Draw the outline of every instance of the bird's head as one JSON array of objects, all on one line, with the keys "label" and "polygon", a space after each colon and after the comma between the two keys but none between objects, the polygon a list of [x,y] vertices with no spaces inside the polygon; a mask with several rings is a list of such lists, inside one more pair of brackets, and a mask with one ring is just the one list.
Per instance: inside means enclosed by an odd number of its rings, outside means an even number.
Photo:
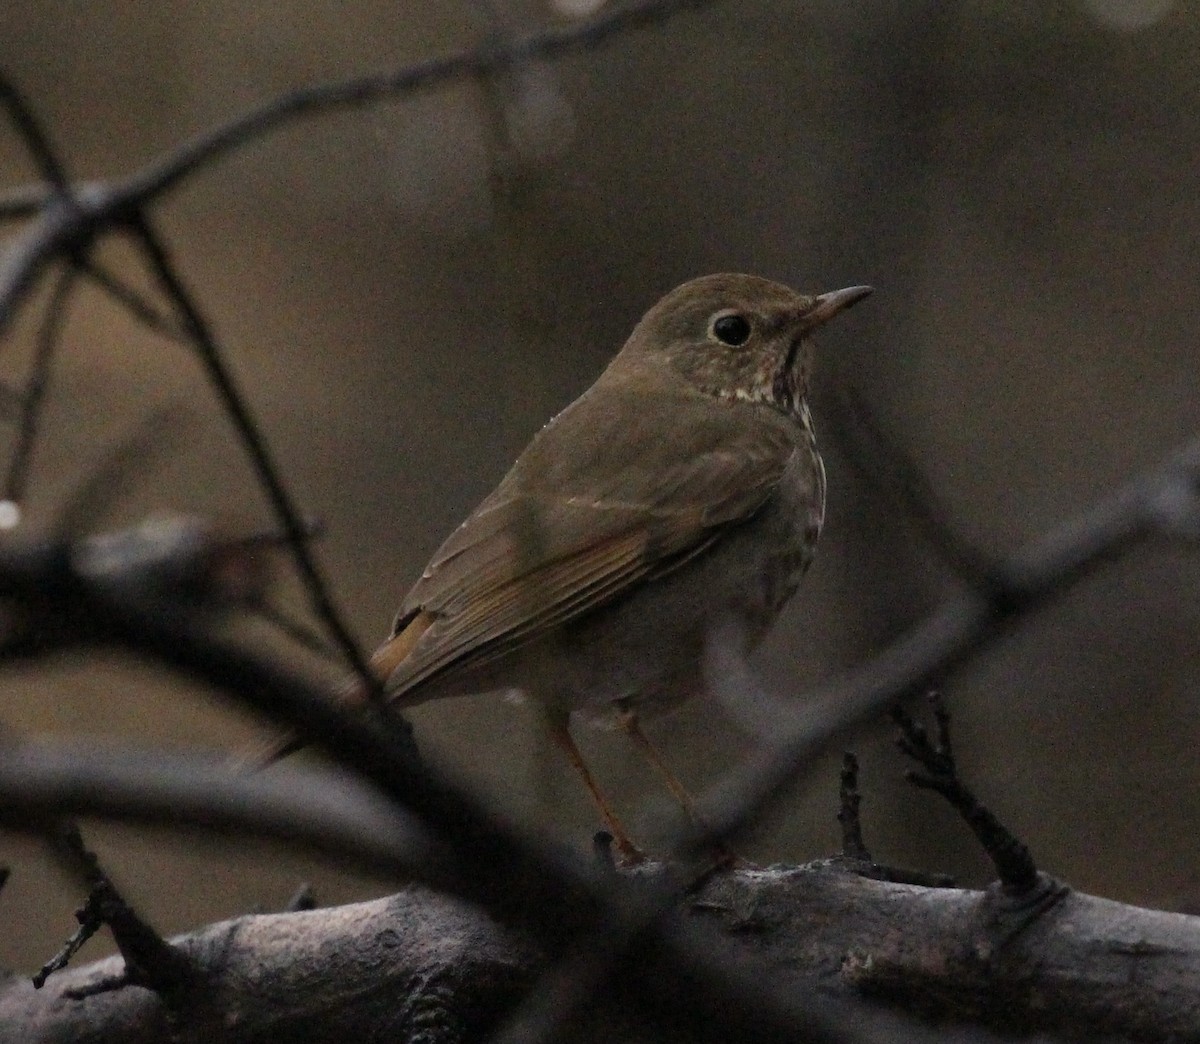
[{"label": "bird's head", "polygon": [[854,286],[814,296],[801,294],[779,283],[745,274],[716,274],[693,279],[668,293],[643,316],[618,357],[619,364],[646,367],[683,380],[704,394],[724,399],[765,403],[793,416],[800,416],[807,391],[812,359],[811,333],[839,313],[872,293],[869,286]]}]

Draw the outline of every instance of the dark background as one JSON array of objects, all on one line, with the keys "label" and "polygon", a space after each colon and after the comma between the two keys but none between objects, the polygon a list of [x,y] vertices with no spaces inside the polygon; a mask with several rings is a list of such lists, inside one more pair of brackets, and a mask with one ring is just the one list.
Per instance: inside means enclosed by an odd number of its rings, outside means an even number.
[{"label": "dark background", "polygon": [[[865,482],[842,448],[831,388],[857,387],[899,445],[918,458],[961,532],[987,552],[1011,551],[1157,460],[1197,429],[1200,17],[1171,2],[763,3],[720,3],[549,65],[294,125],[203,173],[170,198],[158,214],[304,507],[328,525],[321,557],[364,645],[382,639],[402,594],[445,534],[488,491],[539,425],[592,381],[643,311],[675,283],[710,270],[749,270],[812,291],[872,282],[878,294],[824,333],[814,413],[825,445],[832,503],[817,563],[755,663],[767,689],[786,701],[885,646],[956,585],[898,506]],[[1001,642],[946,687],[964,770],[1048,870],[1087,892],[1181,909],[1197,902],[1200,566],[1194,547],[1157,545],[1105,570]],[[186,137],[293,86],[383,69],[567,17],[544,3],[394,3],[246,5],[215,0],[87,4],[44,1],[0,7],[0,62],[45,117],[77,178],[125,174]],[[264,504],[192,357],[142,331],[92,289],[73,308],[35,468],[27,524],[35,532],[138,420],[166,405],[174,420],[131,491],[93,519],[97,530],[165,509],[202,513],[235,533],[265,524]],[[301,880],[312,880],[323,903],[380,893],[389,886],[265,847],[98,826],[88,832],[137,906],[167,932],[285,901]],[[203,695],[120,659],[77,656],[0,678],[0,723],[13,730],[115,735],[140,742],[232,748],[256,733],[253,724]],[[420,708],[414,715],[422,748],[478,782],[500,809],[582,848],[596,825],[581,788],[525,710],[488,696]],[[987,870],[961,825],[931,797],[906,790],[887,726],[861,736],[868,839],[878,857],[987,881]],[[1,898],[0,965],[36,968],[71,930],[79,895],[31,843],[0,836],[0,859],[15,871]],[[804,861],[836,847],[836,761],[818,767],[744,849],[757,861]],[[650,728],[686,779],[702,789],[753,742],[710,708],[692,707]],[[656,783],[620,736],[579,730],[583,746],[643,838],[663,837]],[[0,139],[0,172],[13,185],[33,175],[13,135]],[[26,320],[0,360],[8,380],[25,373],[32,325]],[[106,256],[136,277],[118,245]]]}]

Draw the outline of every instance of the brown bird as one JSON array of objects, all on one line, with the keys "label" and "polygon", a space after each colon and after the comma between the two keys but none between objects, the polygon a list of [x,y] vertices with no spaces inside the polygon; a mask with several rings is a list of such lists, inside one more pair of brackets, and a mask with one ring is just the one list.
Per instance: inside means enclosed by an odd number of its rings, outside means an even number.
[{"label": "brown bird", "polygon": [[401,708],[444,697],[518,689],[542,711],[552,735],[579,771],[623,858],[641,858],[585,764],[567,728],[571,713],[614,717],[658,769],[686,811],[694,816],[690,797],[639,729],[639,718],[702,692],[704,649],[716,629],[732,623],[747,653],[759,642],[811,562],[825,512],[825,476],[806,399],[812,362],[811,332],[871,292],[861,285],[811,297],[751,275],[721,274],[694,279],[667,294],[645,314],[624,346],[593,386],[540,430],[496,488],[439,549],[400,607],[391,635],[371,660],[388,696]]}]

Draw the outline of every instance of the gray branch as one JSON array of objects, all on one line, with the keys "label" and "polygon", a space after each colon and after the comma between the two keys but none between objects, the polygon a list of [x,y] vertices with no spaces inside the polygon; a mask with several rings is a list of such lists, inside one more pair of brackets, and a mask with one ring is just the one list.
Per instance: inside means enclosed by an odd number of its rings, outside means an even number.
[{"label": "gray branch", "polygon": [[[746,870],[716,877],[683,904],[681,928],[727,953],[731,971],[754,975],[780,996],[810,997],[816,989],[865,1031],[862,1040],[947,1040],[915,1023],[899,1024],[871,999],[959,1027],[952,1039],[985,1039],[968,1026],[1025,1034],[1048,1033],[1090,1039],[1112,1034],[1144,1041],[1200,1039],[1200,918],[1140,909],[1061,890],[1052,903],[1030,910],[1012,909],[1001,892],[917,887],[866,879],[826,862],[801,867]],[[388,898],[333,909],[242,917],[173,940],[200,970],[192,990],[173,999],[174,1009],[146,989],[116,985],[123,965],[116,957],[58,975],[40,992],[21,979],[0,986],[0,1044],[66,1040],[131,1044],[163,1040],[172,1026],[180,1040],[342,1042],[353,1038],[447,1044],[482,1038],[497,1026],[542,972],[544,960],[535,948],[473,907],[414,885]],[[589,1015],[597,1037],[618,1042],[651,1039],[625,1008],[601,1002]]]}]

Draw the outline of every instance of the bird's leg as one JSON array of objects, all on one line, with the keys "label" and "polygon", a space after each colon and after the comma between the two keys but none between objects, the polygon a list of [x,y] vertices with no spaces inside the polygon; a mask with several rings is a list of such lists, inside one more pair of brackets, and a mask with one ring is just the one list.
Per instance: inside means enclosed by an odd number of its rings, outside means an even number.
[{"label": "bird's leg", "polygon": [[[619,726],[660,774],[672,795],[677,801],[694,827],[701,833],[707,832],[707,827],[697,809],[693,798],[684,785],[666,763],[662,756],[642,730],[636,712],[629,709],[618,709],[616,719]],[[738,855],[719,841],[715,846],[715,852],[722,864],[745,863]]]},{"label": "bird's leg", "polygon": [[629,866],[645,862],[646,856],[632,841],[605,796],[596,783],[569,731],[567,714],[560,714],[548,709],[545,716],[551,736],[580,775],[607,829],[612,835],[615,846],[623,862]]},{"label": "bird's leg", "polygon": [[617,722],[622,731],[631,739],[641,752],[660,774],[669,790],[681,806],[691,822],[699,828],[703,828],[703,823],[698,814],[694,800],[683,784],[668,766],[659,751],[651,742],[641,729],[636,712],[629,710],[618,710],[616,717]]}]

